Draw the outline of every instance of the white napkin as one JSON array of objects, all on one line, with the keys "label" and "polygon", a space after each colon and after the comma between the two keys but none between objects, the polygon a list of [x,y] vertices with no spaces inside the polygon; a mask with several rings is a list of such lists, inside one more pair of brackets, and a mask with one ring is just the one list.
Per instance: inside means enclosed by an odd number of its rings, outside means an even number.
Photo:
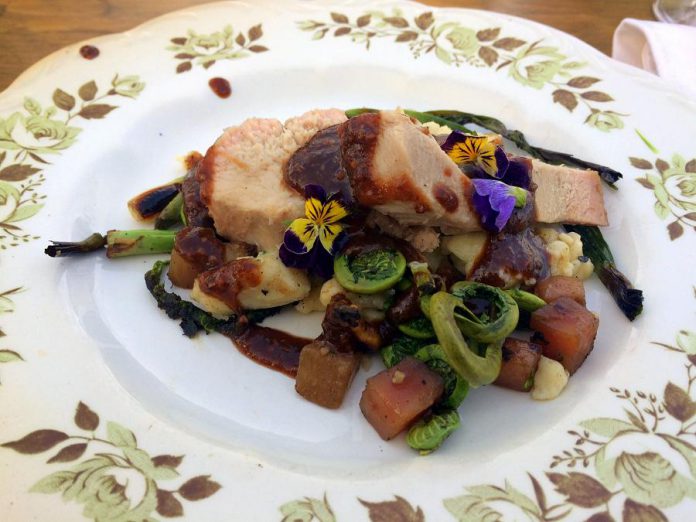
[{"label": "white napkin", "polygon": [[626,18],[622,21],[614,33],[613,44],[613,58],[644,69],[657,75],[671,83],[688,96],[696,99],[696,27]]}]

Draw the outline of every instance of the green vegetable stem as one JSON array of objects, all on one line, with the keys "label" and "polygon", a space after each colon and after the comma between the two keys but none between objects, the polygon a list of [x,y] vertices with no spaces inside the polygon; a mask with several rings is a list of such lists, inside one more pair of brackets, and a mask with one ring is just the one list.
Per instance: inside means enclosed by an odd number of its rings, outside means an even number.
[{"label": "green vegetable stem", "polygon": [[176,231],[142,229],[144,230],[130,230],[126,231],[116,230],[107,231],[107,257],[111,258],[150,254],[169,253],[173,250],[176,233]]},{"label": "green vegetable stem", "polygon": [[106,256],[111,258],[153,254],[170,253],[174,246],[176,231],[142,229],[144,230],[109,230],[105,236],[98,233],[94,233],[84,240],[76,242],[51,241],[51,245],[46,248],[44,252],[51,257],[58,257],[72,255],[83,254],[100,250],[106,245]]},{"label": "green vegetable stem", "polygon": [[574,231],[581,236],[584,252],[592,261],[594,265],[594,270],[600,280],[609,291],[617,304],[627,318],[632,321],[642,312],[644,296],[642,291],[633,287],[632,283],[617,269],[612,253],[598,228],[578,225],[563,225],[567,231]]},{"label": "green vegetable stem", "polygon": [[183,196],[180,191],[167,205],[160,213],[155,220],[155,229],[162,230],[168,229],[178,225],[185,224],[183,210]]}]

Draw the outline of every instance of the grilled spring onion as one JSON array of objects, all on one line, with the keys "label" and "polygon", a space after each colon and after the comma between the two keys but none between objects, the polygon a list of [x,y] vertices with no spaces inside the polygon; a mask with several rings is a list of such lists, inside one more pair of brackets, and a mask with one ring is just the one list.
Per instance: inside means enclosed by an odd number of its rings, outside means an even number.
[{"label": "grilled spring onion", "polygon": [[47,247],[44,252],[51,257],[60,257],[64,256],[82,254],[100,250],[106,245],[106,236],[98,233],[93,233],[84,240],[76,242],[72,242],[50,241],[52,244]]},{"label": "grilled spring onion", "polygon": [[154,228],[160,230],[165,230],[175,226],[185,224],[185,216],[183,206],[183,196],[180,191],[163,209],[156,218]]},{"label": "grilled spring onion", "polygon": [[613,256],[598,227],[593,227],[574,225],[563,225],[568,232],[576,232],[581,236],[584,254],[590,258],[594,265],[594,270],[603,284],[610,292],[619,307],[628,319],[633,320],[642,312],[644,296],[642,291],[633,287],[630,281],[616,268]]},{"label": "grilled spring onion", "polygon": [[107,257],[111,258],[153,254],[170,253],[174,246],[176,231],[142,229],[144,230],[109,230],[105,236],[98,233],[92,234],[84,240],[77,242],[71,242],[51,241],[52,244],[45,249],[45,253],[51,257],[57,257],[87,253],[100,250],[105,246],[107,247],[106,253]]},{"label": "grilled spring onion", "polygon": [[180,191],[181,183],[183,179],[180,177],[164,185],[158,186],[148,190],[132,198],[128,202],[128,209],[136,220],[143,221],[154,217],[161,212]]}]

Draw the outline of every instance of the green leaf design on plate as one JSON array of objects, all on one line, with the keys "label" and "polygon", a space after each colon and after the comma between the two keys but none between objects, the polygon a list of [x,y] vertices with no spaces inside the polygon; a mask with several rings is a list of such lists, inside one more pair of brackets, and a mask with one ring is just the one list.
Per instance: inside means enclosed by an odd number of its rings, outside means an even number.
[{"label": "green leaf design on plate", "polygon": [[267,52],[269,48],[257,42],[263,37],[263,25],[259,23],[251,27],[246,31],[235,32],[231,25],[227,25],[220,31],[206,34],[198,33],[192,29],[188,30],[186,36],[175,37],[170,39],[171,44],[165,48],[174,53],[174,58],[182,61],[176,65],[176,73],[182,73],[192,70],[195,64],[207,69],[219,61],[226,60],[233,60],[248,57],[253,54]]},{"label": "green leaf design on plate", "polygon": [[50,494],[64,491],[73,481],[77,473],[70,471],[58,471],[45,477],[40,480],[30,488],[29,492]]},{"label": "green leaf design on plate", "polygon": [[[638,183],[646,189],[652,191],[655,198],[654,211],[658,218],[662,220],[673,220],[666,226],[669,239],[673,241],[685,236],[687,230],[696,231],[696,158],[687,161],[681,154],[674,154],[669,162],[661,158],[657,158],[652,162],[646,159],[629,157],[629,161],[632,166],[643,171],[643,175],[637,178]],[[658,150],[642,134],[638,133],[642,141],[653,151]]]},{"label": "green leaf design on plate", "polygon": [[12,350],[6,349],[2,349],[0,352],[0,363],[8,363],[12,362],[23,361],[23,360],[19,353]]},{"label": "green leaf design on plate", "polygon": [[[71,435],[52,429],[37,430],[17,440],[4,443],[3,447],[25,454],[40,453],[68,441],[47,463],[51,465],[73,463],[70,468],[53,472],[37,481],[31,488],[30,492],[48,494],[61,493],[63,501],[83,504],[83,516],[97,521],[126,522],[137,520],[155,520],[151,517],[155,512],[168,517],[185,515],[182,500],[197,501],[210,497],[222,487],[207,475],[201,475],[185,480],[177,489],[166,489],[159,486],[159,481],[168,481],[178,478],[179,474],[175,469],[181,462],[182,456],[161,455],[152,459],[146,451],[138,447],[135,435],[128,429],[113,421],[108,421],[105,428],[106,439],[95,436]],[[98,414],[81,401],[75,409],[74,422],[81,430],[94,431],[100,426]],[[125,486],[136,483],[137,487],[129,488]],[[131,491],[139,491],[136,497]]]},{"label": "green leaf design on plate", "polygon": [[515,36],[506,35],[503,27],[490,27],[474,28],[453,20],[443,20],[444,16],[436,15],[431,11],[424,11],[408,16],[400,9],[394,8],[390,13],[374,10],[360,14],[353,18],[345,14],[335,12],[327,13],[326,20],[301,20],[296,23],[297,29],[311,33],[311,40],[325,40],[325,36],[345,37],[369,50],[373,41],[383,39],[408,48],[415,60],[430,54],[445,65],[487,67],[497,71],[507,70],[510,78],[524,86],[540,90],[550,90],[553,101],[573,114],[578,106],[585,112],[585,124],[603,132],[608,132],[624,128],[623,120],[627,115],[604,107],[614,100],[613,96],[596,87],[602,78],[576,73],[586,67],[586,63],[571,59],[554,46],[545,44],[543,40],[530,42]]},{"label": "green leaf design on plate", "polygon": [[128,448],[136,448],[137,442],[135,435],[131,431],[117,423],[109,421],[107,424],[107,437],[110,442],[117,447]]},{"label": "green leaf design on plate", "polygon": [[99,88],[95,80],[89,80],[80,87],[75,95],[59,87],[55,88],[51,97],[51,104],[43,105],[33,97],[25,97],[21,110],[0,117],[0,250],[18,246],[38,238],[23,231],[24,223],[39,213],[44,206],[45,196],[38,192],[45,181],[46,155],[58,155],[75,144],[82,130],[77,121],[102,119],[118,106],[103,101],[117,97],[136,98],[146,85],[136,75],[121,76],[116,74],[111,81],[111,88],[104,94],[98,97]]},{"label": "green leaf design on plate", "polygon": [[282,522],[337,522],[332,509],[325,494],[323,499],[305,497],[304,499],[291,501],[280,506],[280,511],[283,516]]}]

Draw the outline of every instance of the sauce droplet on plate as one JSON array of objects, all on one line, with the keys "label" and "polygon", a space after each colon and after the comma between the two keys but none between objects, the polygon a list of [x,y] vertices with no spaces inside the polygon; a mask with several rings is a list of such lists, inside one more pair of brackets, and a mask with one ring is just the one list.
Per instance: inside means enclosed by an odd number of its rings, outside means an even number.
[{"label": "sauce droplet on plate", "polygon": [[219,97],[224,99],[229,97],[232,93],[232,89],[229,81],[220,77],[216,77],[209,80],[209,85],[212,91]]},{"label": "sauce droplet on plate", "polygon": [[90,45],[84,45],[78,50],[81,56],[86,59],[91,60],[99,56],[100,52],[98,48],[94,46]]}]

